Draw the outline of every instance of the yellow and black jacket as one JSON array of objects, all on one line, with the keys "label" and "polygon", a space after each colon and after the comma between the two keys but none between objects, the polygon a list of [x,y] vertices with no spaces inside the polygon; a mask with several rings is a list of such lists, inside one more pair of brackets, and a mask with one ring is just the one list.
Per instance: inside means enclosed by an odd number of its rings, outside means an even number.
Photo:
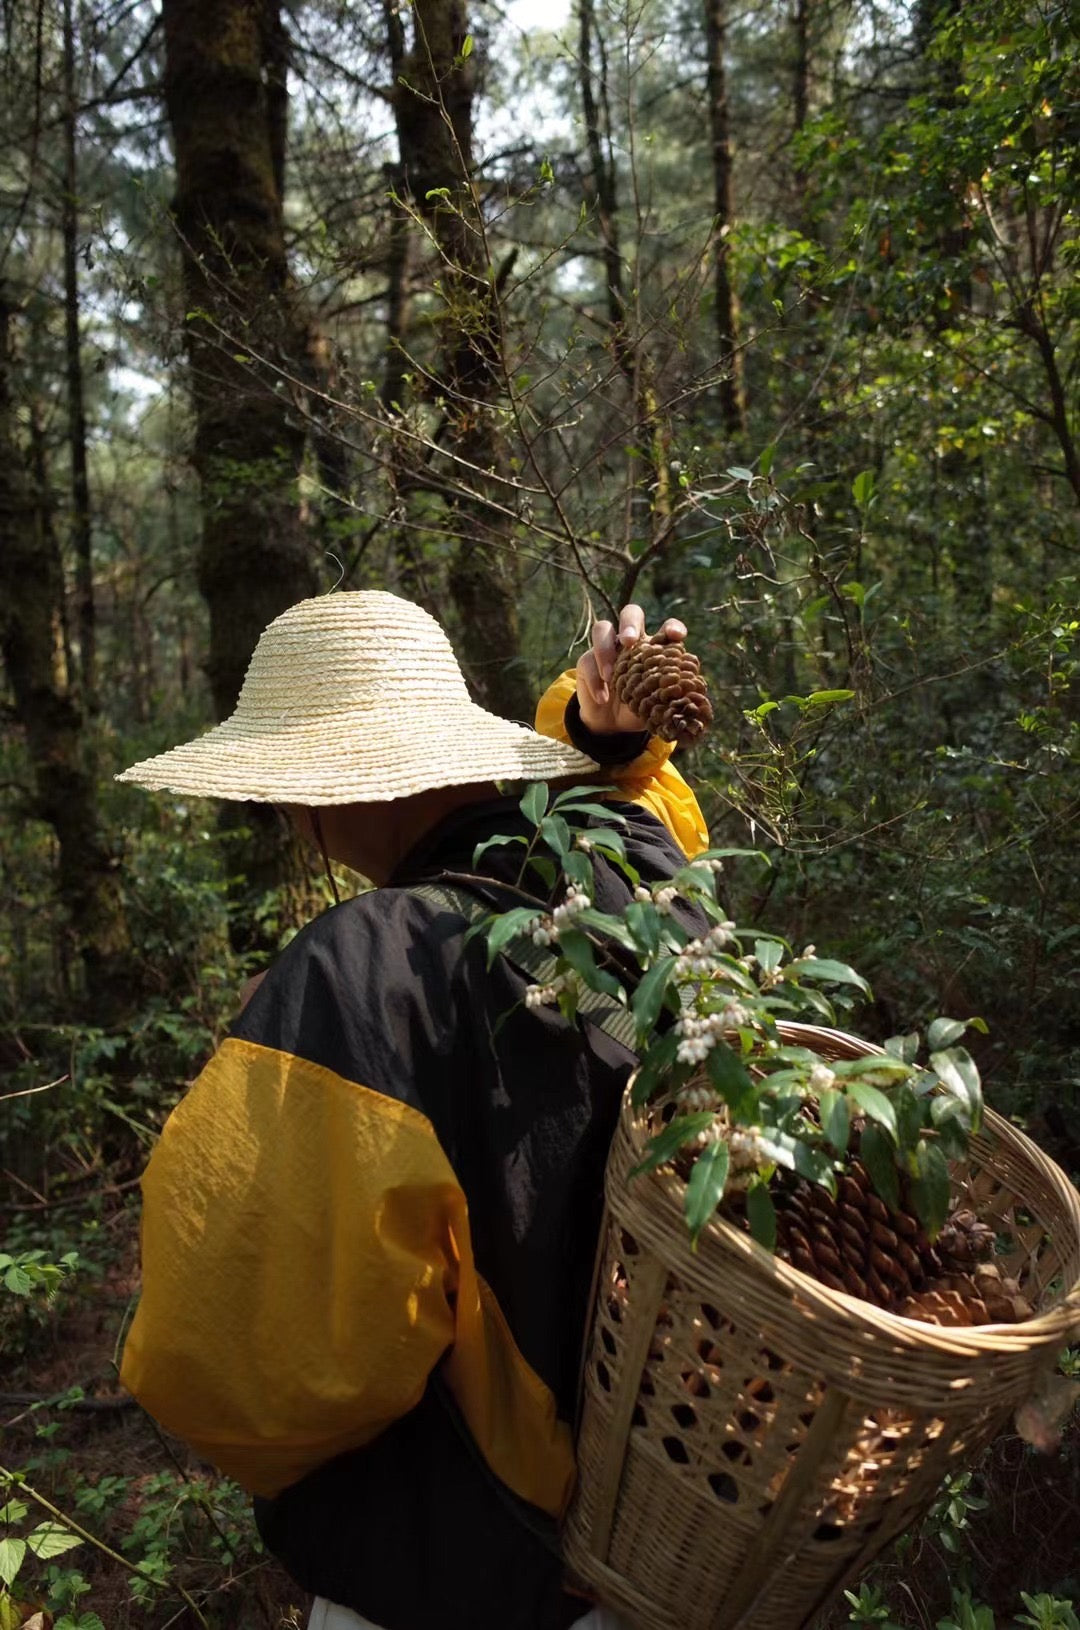
[{"label": "yellow and black jacket", "polygon": [[[253,1493],[262,1536],[302,1585],[395,1630],[560,1630],[584,1608],[563,1592],[555,1536],[575,1475],[570,1431],[607,1146],[633,1056],[603,1031],[521,1003],[528,976],[502,957],[490,971],[462,916],[410,889],[445,872],[471,872],[474,847],[490,835],[526,830],[513,797],[455,812],[410,854],[389,885],[323,914],[291,943],[167,1124],[143,1179],[143,1296],[125,1349],[122,1379],[153,1415]],[[538,727],[604,757],[635,755],[605,777],[618,786],[630,858],[647,881],[667,877],[706,841],[696,803],[661,742],[588,736],[574,713],[572,676],[563,676],[540,705]],[[497,883],[515,876],[521,847],[485,851],[490,904],[505,908]],[[598,863],[597,905],[617,910],[628,895],[624,878]]]}]

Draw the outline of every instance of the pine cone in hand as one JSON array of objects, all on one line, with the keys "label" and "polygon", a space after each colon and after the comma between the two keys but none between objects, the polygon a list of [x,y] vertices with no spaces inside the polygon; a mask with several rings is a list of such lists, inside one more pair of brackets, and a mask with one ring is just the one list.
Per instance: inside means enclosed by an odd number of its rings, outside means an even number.
[{"label": "pine cone in hand", "polygon": [[621,650],[615,661],[612,677],[612,688],[616,699],[639,716],[652,734],[681,745],[690,745],[702,736],[712,720],[713,712],[698,658],[686,650],[682,644],[658,638],[644,638]]}]

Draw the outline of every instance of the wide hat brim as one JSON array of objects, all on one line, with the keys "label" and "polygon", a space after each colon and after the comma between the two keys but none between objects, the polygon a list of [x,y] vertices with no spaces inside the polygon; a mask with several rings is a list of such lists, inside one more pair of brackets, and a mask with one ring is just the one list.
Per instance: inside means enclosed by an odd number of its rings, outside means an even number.
[{"label": "wide hat brim", "polygon": [[436,710],[412,709],[407,718],[359,711],[284,721],[276,725],[235,715],[197,739],[137,763],[115,777],[119,781],[182,795],[280,804],[327,805],[398,800],[431,789],[491,781],[550,780],[594,775],[600,766],[580,751],[465,702]]}]

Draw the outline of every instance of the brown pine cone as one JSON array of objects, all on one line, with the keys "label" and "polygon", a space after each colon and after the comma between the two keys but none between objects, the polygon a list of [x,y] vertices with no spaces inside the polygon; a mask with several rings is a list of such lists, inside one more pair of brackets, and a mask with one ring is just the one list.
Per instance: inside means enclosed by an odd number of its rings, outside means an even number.
[{"label": "brown pine cone", "polygon": [[612,674],[612,689],[617,700],[634,711],[654,735],[686,746],[698,740],[712,721],[713,713],[705,681],[701,674],[699,659],[678,643],[658,638],[642,639],[619,651]]}]

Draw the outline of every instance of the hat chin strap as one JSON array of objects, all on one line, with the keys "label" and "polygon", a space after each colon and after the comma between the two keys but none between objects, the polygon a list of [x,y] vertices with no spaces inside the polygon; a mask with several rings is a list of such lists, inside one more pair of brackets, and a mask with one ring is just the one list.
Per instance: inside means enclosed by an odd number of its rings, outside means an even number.
[{"label": "hat chin strap", "polygon": [[335,905],[340,905],[341,901],[337,884],[331,868],[331,863],[323,833],[319,813],[317,807],[310,807],[310,814],[315,837],[323,859],[326,875],[329,881]]}]

